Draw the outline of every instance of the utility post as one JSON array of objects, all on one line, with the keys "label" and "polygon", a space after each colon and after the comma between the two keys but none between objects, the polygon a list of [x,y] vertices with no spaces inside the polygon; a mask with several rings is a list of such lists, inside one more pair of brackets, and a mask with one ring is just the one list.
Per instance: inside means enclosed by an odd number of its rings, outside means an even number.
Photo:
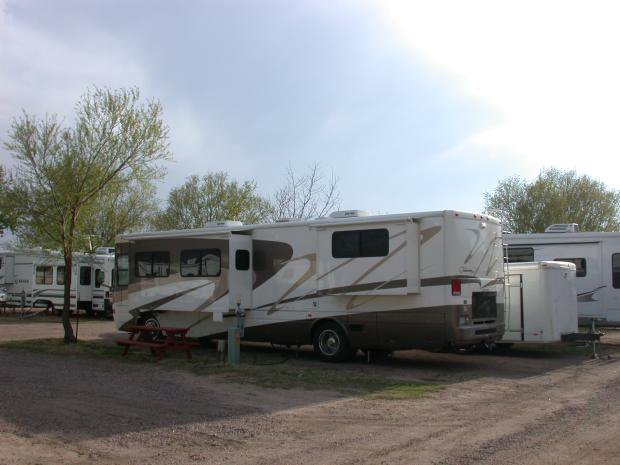
[{"label": "utility post", "polygon": [[233,326],[228,329],[228,364],[233,365],[238,365],[240,362],[240,340],[244,333],[244,323],[245,313],[241,308],[241,301],[240,297],[237,297],[236,302],[235,321]]}]

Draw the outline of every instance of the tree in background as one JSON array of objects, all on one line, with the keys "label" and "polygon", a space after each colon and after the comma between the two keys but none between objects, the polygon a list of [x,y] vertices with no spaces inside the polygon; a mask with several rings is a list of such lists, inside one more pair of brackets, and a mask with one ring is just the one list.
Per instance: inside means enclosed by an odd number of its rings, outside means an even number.
[{"label": "tree in background", "polygon": [[190,176],[183,185],[172,189],[168,195],[167,206],[153,219],[153,227],[157,230],[201,228],[208,222],[212,221],[233,220],[241,221],[246,224],[251,224],[265,221],[271,215],[271,206],[269,202],[256,193],[256,184],[252,181],[247,181],[241,184],[230,178],[228,174],[223,172],[208,173],[201,177],[197,175]]},{"label": "tree in background", "polygon": [[113,90],[96,88],[81,97],[76,106],[74,127],[62,127],[56,116],[47,116],[41,119],[26,113],[14,120],[5,146],[17,162],[14,175],[6,190],[6,208],[15,219],[15,234],[24,242],[61,250],[65,264],[63,322],[65,342],[74,342],[75,338],[70,321],[70,293],[72,278],[73,251],[87,248],[89,237],[87,225],[92,221],[98,199],[103,198],[131,182],[147,181],[163,174],[157,162],[170,158],[167,140],[168,130],[161,118],[162,109],[160,103],[153,101],[142,102],[138,88]]},{"label": "tree in background", "polygon": [[289,167],[286,180],[283,186],[277,190],[272,201],[272,219],[276,220],[284,218],[306,219],[320,217],[339,207],[340,195],[337,188],[338,180],[333,174],[329,178],[325,177],[319,164],[315,163],[307,172],[299,176]]},{"label": "tree in background", "polygon": [[511,177],[500,181],[494,191],[485,194],[485,212],[499,218],[504,225],[505,229],[515,233],[534,232],[543,232],[548,225],[558,223],[578,223],[582,231],[618,231],[620,224],[620,192],[607,189],[605,184],[586,175],[579,175],[574,171],[563,171],[553,168],[542,170],[534,181],[530,182],[518,177]]},{"label": "tree in background", "polygon": [[7,194],[8,186],[12,183],[12,178],[9,173],[7,173],[4,167],[0,165],[0,235],[3,235],[5,229],[11,229],[15,228],[15,223],[16,219],[14,215],[15,214],[7,203]]}]

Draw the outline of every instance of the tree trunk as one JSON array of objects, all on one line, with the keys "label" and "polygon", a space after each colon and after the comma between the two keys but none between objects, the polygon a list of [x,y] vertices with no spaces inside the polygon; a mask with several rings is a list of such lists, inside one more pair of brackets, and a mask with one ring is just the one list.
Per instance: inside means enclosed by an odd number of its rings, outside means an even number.
[{"label": "tree trunk", "polygon": [[[64,331],[64,343],[72,343],[77,342],[73,330],[70,319],[71,290],[72,276],[72,252],[65,251],[64,257],[65,267],[64,297],[64,302],[62,314],[62,320]],[[77,295],[76,297],[76,304],[77,302]]]}]

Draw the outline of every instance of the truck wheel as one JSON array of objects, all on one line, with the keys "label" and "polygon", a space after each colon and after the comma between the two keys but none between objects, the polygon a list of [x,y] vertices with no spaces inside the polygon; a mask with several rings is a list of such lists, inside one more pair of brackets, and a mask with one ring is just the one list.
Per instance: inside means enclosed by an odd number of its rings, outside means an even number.
[{"label": "truck wheel", "polygon": [[54,307],[53,303],[49,302],[48,303],[46,309],[46,314],[50,314],[48,315],[54,314]]},{"label": "truck wheel", "polygon": [[315,353],[323,360],[331,362],[341,362],[351,357],[351,350],[345,333],[340,326],[332,322],[328,322],[320,325],[314,332],[313,337],[313,344]]}]

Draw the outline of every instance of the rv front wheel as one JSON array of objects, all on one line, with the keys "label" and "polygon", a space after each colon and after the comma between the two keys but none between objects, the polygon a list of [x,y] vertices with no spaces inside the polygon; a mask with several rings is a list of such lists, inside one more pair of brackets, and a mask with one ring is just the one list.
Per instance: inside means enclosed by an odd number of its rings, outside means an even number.
[{"label": "rv front wheel", "polygon": [[313,342],[315,353],[321,358],[326,361],[333,362],[340,362],[349,358],[351,353],[346,334],[338,324],[331,322],[322,324],[314,333]]}]

